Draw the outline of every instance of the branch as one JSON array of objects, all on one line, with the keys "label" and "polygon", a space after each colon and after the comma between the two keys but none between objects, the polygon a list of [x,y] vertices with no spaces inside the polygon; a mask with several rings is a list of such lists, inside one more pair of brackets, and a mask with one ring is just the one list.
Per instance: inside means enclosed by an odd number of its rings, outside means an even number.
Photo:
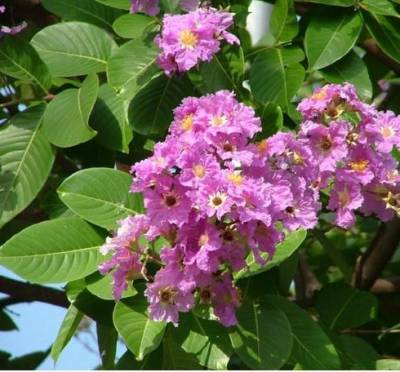
[{"label": "branch", "polygon": [[69,302],[64,292],[59,290],[34,284],[19,281],[2,276],[0,276],[0,292],[7,294],[11,297],[3,300],[3,306],[23,302],[30,302],[37,301],[46,303],[66,308],[69,308]]},{"label": "branch", "polygon": [[400,219],[397,217],[385,224],[382,224],[375,237],[368,249],[357,261],[355,272],[353,279],[353,285],[361,289],[370,289],[374,284],[393,255],[400,241]]},{"label": "branch", "polygon": [[296,302],[303,307],[307,307],[311,305],[314,292],[320,289],[321,285],[309,266],[305,256],[304,252],[299,252],[299,257],[298,268],[297,272],[295,276],[296,298]]},{"label": "branch", "polygon": [[395,277],[391,278],[379,278],[376,280],[371,288],[371,292],[375,294],[381,295],[386,294],[400,293],[400,277]]}]

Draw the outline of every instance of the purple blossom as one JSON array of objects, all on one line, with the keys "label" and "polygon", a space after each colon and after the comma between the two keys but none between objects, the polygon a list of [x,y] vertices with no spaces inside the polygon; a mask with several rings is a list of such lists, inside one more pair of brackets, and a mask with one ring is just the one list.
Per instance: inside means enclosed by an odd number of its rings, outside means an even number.
[{"label": "purple blossom", "polygon": [[215,54],[220,50],[221,40],[225,39],[229,44],[239,44],[238,38],[226,30],[233,25],[233,14],[216,10],[212,8],[201,8],[184,15],[165,15],[163,19],[162,33],[156,37],[155,41],[161,52],[157,60],[160,67],[169,75],[175,72],[182,72],[190,70],[200,62],[210,62]]},{"label": "purple blossom", "polygon": [[130,12],[133,13],[142,12],[147,14],[150,16],[154,16],[158,14],[160,10],[159,5],[158,7],[159,0],[131,0],[131,5]]}]

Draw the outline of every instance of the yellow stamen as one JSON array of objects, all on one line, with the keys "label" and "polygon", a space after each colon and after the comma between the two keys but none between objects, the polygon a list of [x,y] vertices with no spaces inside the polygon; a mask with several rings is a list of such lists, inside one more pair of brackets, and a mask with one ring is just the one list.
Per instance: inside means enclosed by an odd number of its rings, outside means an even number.
[{"label": "yellow stamen", "polygon": [[343,207],[344,207],[349,204],[350,200],[350,195],[346,187],[343,191],[338,192],[338,197],[340,206]]},{"label": "yellow stamen", "polygon": [[318,101],[322,100],[326,98],[326,91],[323,89],[320,90],[320,91],[314,94],[313,94],[311,98]]},{"label": "yellow stamen", "polygon": [[239,186],[243,183],[244,177],[239,173],[241,172],[232,172],[234,173],[230,173],[227,178],[228,178],[228,180],[232,182],[235,186]]},{"label": "yellow stamen", "polygon": [[361,172],[365,170],[368,166],[369,165],[369,161],[367,160],[359,160],[351,162],[350,161],[349,165],[353,171]]},{"label": "yellow stamen", "polygon": [[212,126],[216,127],[220,127],[224,126],[227,122],[227,118],[223,115],[221,116],[214,116],[211,120],[210,122]]},{"label": "yellow stamen", "polygon": [[188,131],[192,129],[193,123],[193,115],[191,114],[187,114],[183,119],[181,124],[181,128],[185,131]]},{"label": "yellow stamen", "polygon": [[395,134],[395,132],[392,127],[388,126],[384,126],[386,127],[382,127],[380,130],[381,133],[384,138],[390,138],[394,136]]},{"label": "yellow stamen", "polygon": [[293,154],[293,163],[296,165],[300,165],[304,164],[304,160],[302,156],[298,153],[294,151]]},{"label": "yellow stamen", "polygon": [[190,30],[187,29],[180,32],[179,39],[182,46],[183,47],[187,49],[194,49],[198,42],[198,38],[197,35]]},{"label": "yellow stamen", "polygon": [[195,165],[194,165],[192,169],[195,176],[199,178],[203,178],[204,177],[206,172],[205,171],[205,167],[199,164]]},{"label": "yellow stamen", "polygon": [[268,147],[268,143],[267,139],[265,139],[261,141],[256,145],[258,149],[261,153],[265,153],[267,151]]}]

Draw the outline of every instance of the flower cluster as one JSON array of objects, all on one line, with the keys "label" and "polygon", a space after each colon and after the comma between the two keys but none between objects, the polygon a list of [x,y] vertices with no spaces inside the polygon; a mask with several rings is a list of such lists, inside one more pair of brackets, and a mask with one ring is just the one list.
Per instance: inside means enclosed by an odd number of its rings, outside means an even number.
[{"label": "flower cluster", "polygon": [[[337,225],[347,228],[354,224],[356,209],[367,215],[374,213],[383,220],[391,218],[400,208],[399,178],[391,151],[400,141],[400,119],[390,112],[383,113],[359,100],[352,85],[328,85],[300,103],[299,109],[305,118],[298,135],[288,132],[281,132],[258,142],[251,141],[261,130],[261,125],[253,110],[237,101],[231,92],[222,91],[199,98],[188,97],[176,108],[168,136],[164,141],[155,145],[153,156],[134,165],[132,191],[142,193],[147,211],[145,215],[129,217],[122,221],[116,235],[106,241],[102,253],[113,252],[112,259],[101,266],[103,274],[113,269],[115,297],[119,298],[130,280],[141,277],[149,281],[145,293],[148,299],[150,317],[178,324],[179,312],[187,312],[199,304],[211,305],[214,313],[226,327],[236,324],[235,310],[240,304],[240,294],[233,280],[233,274],[246,267],[246,258],[250,253],[260,265],[264,265],[274,254],[276,245],[283,239],[286,231],[314,228],[317,223],[317,215],[321,208],[320,193],[331,194],[327,208],[334,211]],[[155,274],[147,271],[150,260],[160,265]],[[161,244],[162,248],[158,252],[154,247]]]},{"label": "flower cluster", "polygon": [[[131,5],[130,12],[133,13],[141,12],[153,16],[157,15],[160,11],[159,4],[159,0],[131,0]],[[198,6],[199,0],[180,0],[180,7],[185,11],[191,11],[195,10]]]},{"label": "flower cluster", "polygon": [[161,34],[156,37],[155,42],[161,50],[157,60],[160,67],[169,75],[175,72],[182,72],[190,70],[200,62],[210,62],[215,54],[221,49],[221,40],[225,40],[231,44],[239,44],[239,39],[231,33],[226,30],[233,25],[233,13],[218,11],[213,8],[200,8],[187,14],[181,15],[164,15]]},{"label": "flower cluster", "polygon": [[298,140],[311,150],[312,160],[318,166],[322,185],[330,190],[330,199],[327,208],[336,212],[336,224],[343,228],[350,228],[355,222],[355,212],[358,208],[364,215],[374,214],[385,222],[393,217],[395,211],[399,211],[400,204],[399,183],[400,179],[397,169],[397,163],[391,154],[392,149],[400,144],[400,118],[391,112],[379,112],[374,106],[366,104],[358,99],[354,86],[349,84],[339,85],[330,84],[316,91],[314,95],[299,104],[299,109],[305,120],[302,125]]}]

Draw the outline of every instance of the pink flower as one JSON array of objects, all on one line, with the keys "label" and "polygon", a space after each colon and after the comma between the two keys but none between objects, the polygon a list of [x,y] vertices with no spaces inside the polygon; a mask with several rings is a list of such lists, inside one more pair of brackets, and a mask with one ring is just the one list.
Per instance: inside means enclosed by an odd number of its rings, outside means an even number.
[{"label": "pink flower", "polygon": [[153,283],[148,285],[145,294],[149,302],[149,315],[153,320],[171,322],[176,326],[178,325],[179,317],[179,312],[188,312],[194,305],[194,298],[191,291],[180,288],[179,283],[180,278],[175,271],[163,269],[157,272],[157,274]]},{"label": "pink flower", "polygon": [[393,112],[389,111],[384,113],[379,113],[375,120],[367,124],[365,129],[368,134],[372,136],[375,141],[376,146],[377,150],[384,153],[390,153],[394,146],[399,147],[400,145],[400,118],[396,116]]},{"label": "pink flower", "polygon": [[357,183],[351,182],[343,182],[337,181],[331,193],[328,208],[336,211],[336,221],[337,225],[343,228],[347,229],[354,225],[356,219],[355,216],[354,211],[362,206],[364,199],[361,193],[361,187]]},{"label": "pink flower", "polygon": [[158,57],[157,61],[161,68],[169,75],[175,72],[182,72],[190,70],[200,62],[210,62],[215,54],[220,50],[221,39],[225,39],[230,44],[239,44],[239,40],[232,34],[226,31],[233,23],[233,13],[221,12],[211,8],[208,9],[200,8],[185,15],[165,15],[163,19],[163,23],[161,35],[157,36],[155,41],[161,52]]}]

